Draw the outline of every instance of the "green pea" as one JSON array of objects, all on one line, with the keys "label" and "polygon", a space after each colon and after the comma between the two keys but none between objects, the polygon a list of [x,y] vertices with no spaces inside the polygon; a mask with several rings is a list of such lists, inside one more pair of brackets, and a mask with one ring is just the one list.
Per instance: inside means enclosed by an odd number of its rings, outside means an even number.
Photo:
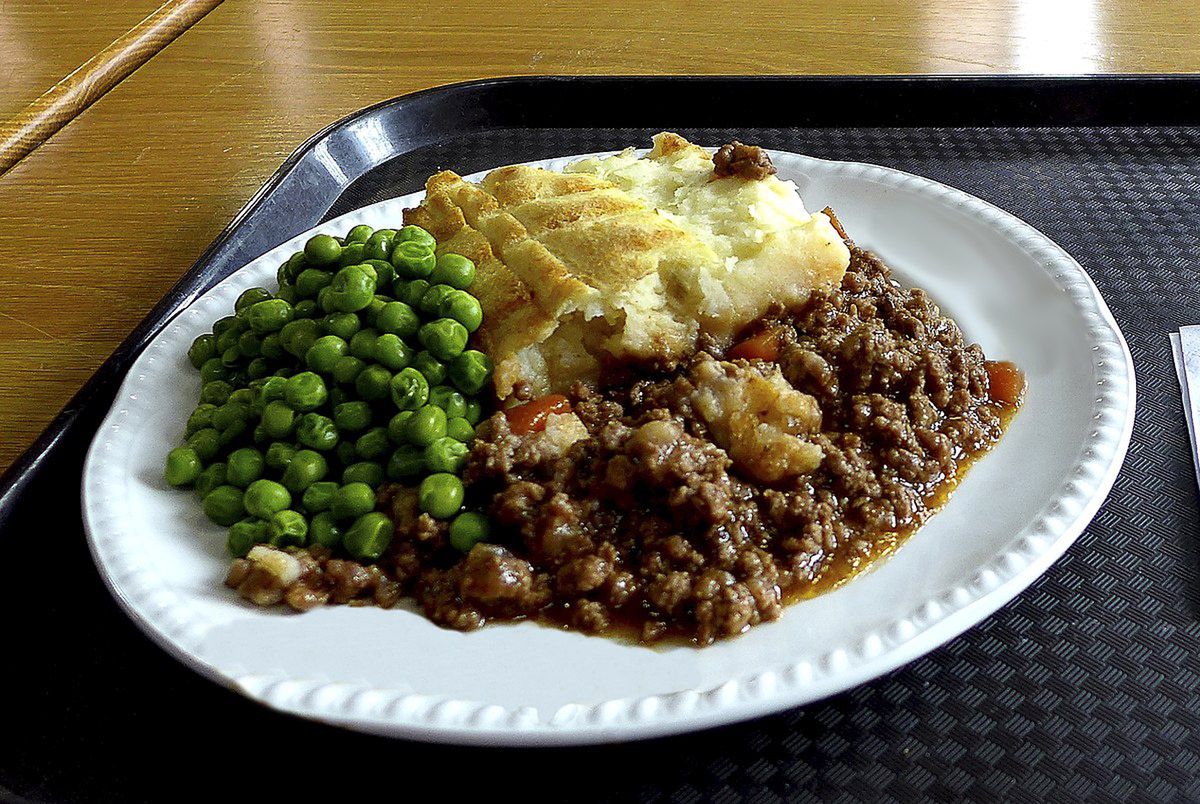
[{"label": "green pea", "polygon": [[357,314],[351,313],[330,313],[322,319],[321,324],[324,332],[328,335],[334,335],[347,342],[361,329],[361,323]]},{"label": "green pea", "polygon": [[305,510],[310,513],[315,513],[328,510],[332,504],[333,497],[339,487],[338,483],[330,481],[322,481],[311,484],[303,493],[302,502]]},{"label": "green pea", "polygon": [[320,414],[310,412],[301,416],[296,431],[296,437],[300,444],[315,450],[327,451],[332,449],[338,444],[339,434],[335,424],[330,418]]},{"label": "green pea", "polygon": [[331,373],[332,377],[337,384],[352,385],[360,373],[366,365],[364,361],[350,355],[343,355],[334,362]]},{"label": "green pea", "polygon": [[305,489],[313,483],[322,480],[328,472],[328,465],[325,458],[318,452],[307,449],[302,449],[297,451],[283,473],[281,483],[294,494],[302,494]]},{"label": "green pea", "polygon": [[309,524],[309,539],[312,544],[318,544],[330,549],[335,549],[341,545],[343,537],[343,532],[331,513],[327,511],[323,511],[312,518]]},{"label": "green pea", "polygon": [[288,283],[281,283],[276,293],[277,299],[294,305],[299,299],[294,284]]},{"label": "green pea", "polygon": [[394,444],[400,444],[405,443],[407,422],[415,412],[411,410],[405,410],[399,412],[392,417],[388,424],[387,431],[389,440]]},{"label": "green pea", "polygon": [[209,403],[200,403],[189,416],[185,429],[185,437],[189,437],[199,430],[207,427],[211,427],[213,413],[216,409],[216,405]]},{"label": "green pea", "polygon": [[342,541],[347,552],[354,558],[365,561],[373,561],[381,557],[389,545],[394,534],[394,527],[387,515],[377,512],[370,512],[359,517],[344,534]]},{"label": "green pea", "polygon": [[217,338],[216,345],[223,364],[228,368],[236,365],[237,359],[240,356],[237,348],[241,333],[232,330],[228,330]]},{"label": "green pea", "polygon": [[203,500],[203,509],[206,515],[216,524],[228,527],[243,518],[246,512],[243,505],[243,490],[230,485],[223,485],[212,490]]},{"label": "green pea", "polygon": [[368,259],[362,262],[369,265],[376,269],[376,291],[385,290],[390,288],[396,276],[394,267],[388,260]]},{"label": "green pea", "polygon": [[246,511],[252,515],[261,519],[268,519],[277,512],[289,508],[292,501],[292,496],[288,489],[281,483],[267,479],[257,479],[246,487],[243,503]]},{"label": "green pea", "polygon": [[208,334],[202,334],[195,339],[190,346],[187,354],[189,360],[195,369],[199,369],[209,360],[216,356],[216,341],[215,336]]},{"label": "green pea", "polygon": [[428,316],[435,316],[443,299],[457,288],[444,284],[433,284],[424,294],[416,306],[421,312]]},{"label": "green pea", "polygon": [[192,448],[202,461],[206,462],[210,461],[217,455],[220,445],[220,433],[213,427],[199,429],[186,440],[186,445]]},{"label": "green pea", "polygon": [[397,301],[393,301],[385,304],[376,318],[375,325],[378,330],[385,333],[391,333],[403,338],[410,338],[417,333],[420,325],[419,317],[415,310],[405,303]]},{"label": "green pea", "polygon": [[305,358],[306,364],[311,371],[326,374],[331,373],[338,359],[346,355],[348,351],[348,345],[346,341],[336,335],[327,335],[318,339],[307,352]]},{"label": "green pea", "polygon": [[493,369],[493,361],[485,354],[475,350],[465,350],[449,364],[448,374],[451,380],[464,394],[471,395],[480,393],[491,380]]},{"label": "green pea", "polygon": [[328,393],[324,380],[317,374],[311,371],[306,371],[295,375],[288,380],[285,389],[285,400],[292,409],[299,412],[306,412],[315,410],[327,401]]},{"label": "green pea", "polygon": [[476,273],[476,266],[471,260],[461,255],[450,253],[444,253],[437,258],[436,266],[431,276],[431,282],[450,285],[456,288],[465,290],[473,283]]},{"label": "green pea", "polygon": [[290,463],[296,452],[296,448],[289,444],[277,441],[271,443],[265,452],[264,459],[266,466],[276,470],[283,470]]},{"label": "green pea", "polygon": [[212,426],[219,431],[225,431],[238,424],[247,422],[254,414],[250,406],[240,403],[229,401],[219,406],[213,414]]},{"label": "green pea", "polygon": [[265,378],[259,390],[257,398],[257,402],[263,406],[272,401],[285,399],[286,393],[287,378],[274,376]]},{"label": "green pea", "polygon": [[363,400],[373,401],[385,398],[389,392],[389,384],[392,380],[392,374],[384,366],[373,364],[363,369],[355,380],[355,389]]},{"label": "green pea", "polygon": [[475,431],[466,418],[458,417],[448,418],[446,430],[447,436],[468,445],[475,438]]},{"label": "green pea", "polygon": [[355,463],[358,459],[358,455],[353,441],[346,440],[339,443],[336,448],[335,453],[339,462],[343,467]]},{"label": "green pea", "polygon": [[429,403],[437,406],[446,411],[447,417],[460,417],[464,415],[466,410],[466,401],[462,394],[449,386],[439,385],[431,388],[429,396]]},{"label": "green pea", "polygon": [[228,399],[228,403],[234,403],[243,405],[251,408],[255,405],[257,397],[255,391],[248,387],[237,389],[231,393]]},{"label": "green pea", "polygon": [[266,444],[270,441],[270,437],[262,426],[263,425],[259,424],[254,427],[252,434],[252,438],[255,444],[261,446]]},{"label": "green pea", "polygon": [[317,234],[310,238],[304,246],[304,255],[307,262],[316,265],[327,265],[337,261],[341,253],[341,245],[332,236],[324,234]]},{"label": "green pea", "polygon": [[388,429],[384,427],[374,427],[361,435],[354,443],[356,454],[360,457],[367,460],[376,460],[384,458],[391,450],[388,434]]},{"label": "green pea", "polygon": [[405,444],[395,449],[389,459],[386,472],[389,478],[399,481],[423,474],[427,471],[424,461],[423,450],[409,444]]},{"label": "green pea", "polygon": [[221,358],[222,363],[228,368],[233,370],[242,362],[243,358],[235,341],[235,344],[231,346],[222,353]]},{"label": "green pea", "polygon": [[376,260],[367,260],[352,266],[366,273],[370,277],[372,285],[372,294],[373,298],[377,289],[378,281],[378,272],[375,266]]},{"label": "green pea", "polygon": [[202,499],[218,487],[226,484],[226,464],[222,462],[214,462],[201,472],[194,484],[194,492]]},{"label": "green pea", "polygon": [[283,299],[278,298],[259,302],[251,306],[246,312],[246,319],[249,323],[252,330],[259,335],[264,335],[279,330],[294,318],[294,307]]},{"label": "green pea", "polygon": [[359,432],[369,427],[372,419],[372,411],[370,405],[364,401],[356,400],[337,405],[333,411],[333,418],[336,425],[339,429],[349,432]]},{"label": "green pea", "polygon": [[391,397],[396,407],[400,410],[415,410],[428,402],[429,384],[425,377],[417,370],[410,367],[402,370],[390,379],[390,389]]},{"label": "green pea", "polygon": [[421,300],[432,286],[426,279],[416,279],[409,281],[398,279],[393,284],[394,293],[397,299],[407,304],[415,309],[419,308]]},{"label": "green pea", "polygon": [[438,314],[445,318],[453,319],[463,325],[468,332],[475,332],[481,326],[483,319],[482,307],[477,299],[465,291],[458,290],[445,296],[439,307]]},{"label": "green pea", "polygon": [[185,487],[193,484],[200,475],[203,469],[202,461],[194,448],[187,446],[182,446],[171,450],[167,456],[164,476],[167,483],[174,487]]},{"label": "green pea", "polygon": [[333,300],[333,291],[331,287],[325,287],[320,290],[316,298],[318,308],[325,313],[331,313],[337,310]]},{"label": "green pea", "polygon": [[295,283],[297,296],[302,299],[315,300],[321,290],[332,283],[333,275],[328,271],[315,268],[307,268],[296,279]]},{"label": "green pea", "polygon": [[329,396],[328,403],[331,409],[347,401],[351,401],[352,399],[349,393],[344,389],[340,387],[335,387],[329,390]]},{"label": "green pea", "polygon": [[212,330],[213,335],[219,340],[223,335],[231,332],[237,335],[245,331],[248,325],[245,321],[236,316],[225,316],[214,323]]},{"label": "green pea", "polygon": [[373,461],[362,461],[348,465],[343,472],[342,480],[343,484],[364,483],[373,488],[377,488],[384,482],[384,469],[381,464]]},{"label": "green pea", "polygon": [[214,357],[205,361],[201,367],[200,371],[200,375],[202,383],[206,383],[228,379],[231,374],[221,361],[219,357]]},{"label": "green pea", "polygon": [[411,443],[420,447],[427,447],[439,439],[445,436],[447,419],[445,411],[435,405],[427,404],[416,410],[413,416],[408,420],[405,431],[406,438]]},{"label": "green pea", "polygon": [[465,465],[468,452],[468,447],[463,443],[448,436],[444,436],[437,439],[424,448],[424,458],[426,466],[430,472],[460,473]]},{"label": "green pea", "polygon": [[374,327],[379,313],[388,302],[389,298],[376,294],[367,307],[362,310],[357,314],[367,326]]},{"label": "green pea", "polygon": [[272,299],[272,294],[266,288],[258,287],[253,287],[240,294],[234,305],[235,312],[239,313],[257,303]]},{"label": "green pea", "polygon": [[303,251],[297,251],[281,266],[281,270],[288,282],[293,282],[298,275],[307,265]]},{"label": "green pea", "polygon": [[245,447],[232,452],[227,459],[227,484],[235,486],[245,488],[262,477],[265,463],[262,453],[251,447]]},{"label": "green pea", "polygon": [[440,318],[423,325],[418,332],[418,338],[422,345],[436,358],[443,361],[450,361],[462,353],[467,343],[469,335],[466,328],[460,323],[452,319],[446,318]]},{"label": "green pea", "polygon": [[321,334],[319,323],[312,319],[303,319],[290,322],[280,331],[281,343],[286,351],[296,357],[302,359]]},{"label": "green pea", "polygon": [[268,403],[264,408],[261,420],[262,425],[270,437],[277,439],[287,438],[291,434],[296,422],[296,412],[282,400],[275,400]]},{"label": "green pea", "polygon": [[436,257],[432,248],[411,240],[402,242],[395,246],[391,254],[391,262],[395,269],[397,276],[404,279],[411,279],[428,278],[434,271],[436,264]]},{"label": "green pea", "polygon": [[335,493],[331,507],[331,511],[334,517],[340,520],[351,519],[361,516],[374,510],[376,501],[375,491],[366,483],[357,482],[344,485]]},{"label": "green pea", "polygon": [[262,357],[272,360],[280,360],[285,354],[280,333],[272,333],[263,337],[260,344],[260,352]]},{"label": "green pea", "polygon": [[367,328],[359,331],[352,336],[350,340],[350,354],[364,361],[373,359],[375,344],[379,332],[372,328]]},{"label": "green pea", "polygon": [[466,410],[464,417],[470,425],[475,426],[482,420],[483,407],[480,401],[473,399],[468,399]]},{"label": "green pea", "polygon": [[464,553],[468,552],[477,543],[486,541],[490,534],[490,522],[485,515],[475,512],[462,512],[452,521],[449,530],[449,541],[452,547]]},{"label": "green pea", "polygon": [[294,305],[295,319],[312,319],[316,317],[320,311],[319,306],[315,300],[310,298],[297,301]]},{"label": "green pea", "polygon": [[393,372],[403,369],[410,365],[416,352],[395,334],[388,333],[379,336],[376,340],[373,356],[377,362]]},{"label": "green pea", "polygon": [[304,516],[295,510],[283,510],[274,514],[269,521],[269,543],[273,546],[277,547],[296,546],[301,547],[307,542],[308,524]]},{"label": "green pea", "polygon": [[245,557],[254,546],[267,542],[269,535],[267,522],[258,519],[248,518],[239,521],[230,526],[227,542],[227,548],[232,557]]},{"label": "green pea", "polygon": [[329,289],[329,300],[333,310],[344,312],[355,312],[368,306],[374,297],[375,285],[374,271],[362,265],[341,268],[334,277]]},{"label": "green pea", "polygon": [[343,245],[342,252],[337,262],[338,268],[361,263],[365,256],[365,244],[361,242],[348,242]]},{"label": "green pea", "polygon": [[248,365],[246,371],[247,376],[252,379],[257,379],[265,377],[269,375],[272,369],[270,362],[261,357],[255,357]]},{"label": "green pea", "polygon": [[415,242],[420,244],[431,250],[435,248],[436,244],[436,240],[433,235],[423,228],[415,225],[406,225],[400,229],[395,238],[395,243],[408,242]]},{"label": "green pea", "polygon": [[447,367],[426,350],[420,350],[414,358],[413,365],[426,379],[431,386],[442,384],[447,378]]},{"label": "green pea", "polygon": [[457,514],[461,507],[465,496],[465,489],[462,482],[456,475],[447,473],[433,473],[423,479],[418,489],[418,507],[438,519],[447,519]]},{"label": "green pea", "polygon": [[229,426],[219,431],[219,436],[218,443],[220,448],[227,449],[236,442],[244,440],[244,436],[248,434],[252,435],[253,431],[248,421],[239,419],[233,421]]},{"label": "green pea", "polygon": [[390,255],[395,234],[394,230],[380,229],[373,233],[368,239],[365,244],[364,254],[367,259],[375,259],[386,260]]},{"label": "green pea", "polygon": [[361,224],[353,227],[347,234],[345,239],[347,244],[360,243],[365,243],[375,231],[372,226]]}]

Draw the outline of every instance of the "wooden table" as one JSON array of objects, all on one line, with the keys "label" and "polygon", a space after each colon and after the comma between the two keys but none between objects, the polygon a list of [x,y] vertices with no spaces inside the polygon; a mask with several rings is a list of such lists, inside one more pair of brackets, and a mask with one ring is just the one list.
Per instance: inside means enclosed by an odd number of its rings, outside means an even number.
[{"label": "wooden table", "polygon": [[110,3],[97,0],[69,3],[46,0],[0,3],[0,120],[9,118],[152,11],[159,4],[154,0],[128,0],[115,7]]},{"label": "wooden table", "polygon": [[[1192,0],[1137,2],[1130,0],[927,0],[918,4],[881,0],[816,5],[771,0],[743,19],[734,19],[728,8],[677,0],[599,4],[584,0],[538,4],[520,0],[327,3],[322,0],[228,0],[0,180],[0,413],[6,438],[0,441],[0,469],[6,467],[195,258],[287,154],[323,125],[374,101],[444,83],[503,74],[692,73],[915,73],[1000,72],[1059,73],[1200,71],[1200,7]],[[9,68],[0,90],[0,113],[11,111],[52,82],[149,10],[150,2],[133,2],[113,12],[90,0],[87,10],[43,2],[0,13],[0,63]]]}]

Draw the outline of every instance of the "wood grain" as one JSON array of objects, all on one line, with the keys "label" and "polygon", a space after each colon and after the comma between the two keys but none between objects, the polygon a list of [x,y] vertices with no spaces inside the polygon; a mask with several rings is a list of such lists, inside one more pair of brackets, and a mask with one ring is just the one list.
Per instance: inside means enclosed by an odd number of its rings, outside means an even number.
[{"label": "wood grain", "polygon": [[0,125],[0,176],[56,132],[219,4],[223,0],[169,0],[151,14],[53,86],[21,112]]},{"label": "wood grain", "polygon": [[7,120],[33,101],[54,84],[131,28],[159,5],[162,0],[124,0],[120,4],[107,0],[78,0],[68,3],[61,0],[11,0],[0,5],[0,120]]},{"label": "wood grain", "polygon": [[0,180],[0,415],[7,438],[0,440],[0,467],[10,462],[197,256],[289,152],[320,127],[371,102],[442,83],[503,74],[662,73],[1116,72],[1200,71],[1200,11],[1193,1],[1067,0],[925,0],[919,4],[887,0],[810,4],[767,0],[748,18],[732,22],[728,8],[689,2],[479,0],[330,3],[319,0],[234,1],[223,4]]}]

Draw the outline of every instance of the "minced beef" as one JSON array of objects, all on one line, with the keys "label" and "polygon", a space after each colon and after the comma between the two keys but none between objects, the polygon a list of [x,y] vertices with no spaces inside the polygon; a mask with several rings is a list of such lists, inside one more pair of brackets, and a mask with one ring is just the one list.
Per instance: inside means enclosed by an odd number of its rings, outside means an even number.
[{"label": "minced beef", "polygon": [[[598,393],[579,386],[571,394],[572,407],[588,434],[563,450],[511,431],[502,413],[481,424],[465,473],[471,496],[489,512],[496,530],[493,541],[460,558],[438,540],[417,551],[424,568],[408,586],[431,620],[454,628],[476,628],[490,619],[544,618],[590,633],[630,627],[645,642],[676,633],[703,645],[780,616],[785,602],[843,579],[918,526],[967,460],[994,444],[1002,433],[1004,408],[991,400],[984,356],[922,291],[898,286],[878,258],[853,248],[851,264],[839,290],[817,294],[799,311],[773,311],[758,327],[772,327],[780,338],[779,367],[792,387],[816,398],[822,413],[821,429],[811,437],[824,454],[816,472],[771,485],[743,477],[692,410],[687,377],[695,362],[724,358],[713,345],[673,373],[645,377]],[[397,555],[413,556],[402,530]]]},{"label": "minced beef", "polygon": [[735,140],[720,147],[714,155],[714,177],[738,176],[750,180],[760,180],[775,174],[776,170],[767,152],[759,146],[746,145]]}]

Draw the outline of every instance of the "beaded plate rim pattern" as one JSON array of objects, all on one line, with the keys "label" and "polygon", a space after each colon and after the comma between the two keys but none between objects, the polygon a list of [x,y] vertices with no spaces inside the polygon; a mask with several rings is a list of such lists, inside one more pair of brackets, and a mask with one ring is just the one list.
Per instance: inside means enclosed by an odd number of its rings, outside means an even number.
[{"label": "beaded plate rim pattern", "polygon": [[[942,591],[880,629],[791,662],[706,687],[557,707],[555,711],[422,694],[416,691],[291,672],[253,673],[239,667],[219,666],[204,656],[202,642],[210,623],[164,582],[127,540],[127,456],[138,433],[132,425],[142,407],[153,403],[140,393],[147,370],[186,351],[191,336],[181,322],[210,322],[227,313],[241,289],[273,281],[275,267],[315,232],[337,233],[361,222],[398,221],[402,209],[420,201],[421,191],[349,212],[296,237],[261,256],[196,299],[164,328],[133,365],[88,452],[81,491],[88,543],[104,581],[122,608],[149,637],[185,664],[210,679],[281,711],[375,734],[448,743],[498,745],[566,745],[646,738],[722,725],[813,702],[879,676],[929,652],[988,616],[1039,577],[1076,539],[1095,514],[1116,479],[1131,437],[1136,393],[1132,357],[1116,323],[1086,271],[1060,247],[1031,226],[985,201],[934,181],[891,168],[855,162],[832,162],[780,151],[770,151],[781,173],[819,171],[828,180],[856,178],[962,210],[1001,233],[1044,271],[1086,321],[1096,384],[1092,427],[1072,471],[1063,478],[1054,501],[967,581]],[[530,163],[559,170],[579,155]]]}]

